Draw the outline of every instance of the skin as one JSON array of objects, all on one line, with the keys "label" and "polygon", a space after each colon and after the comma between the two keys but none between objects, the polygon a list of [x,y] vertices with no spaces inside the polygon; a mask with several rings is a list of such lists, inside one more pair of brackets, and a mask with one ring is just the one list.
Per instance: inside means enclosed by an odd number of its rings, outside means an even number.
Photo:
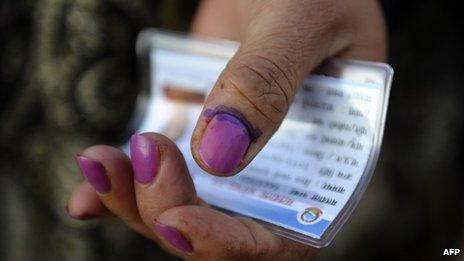
[{"label": "skin", "polygon": [[250,123],[248,121],[243,115],[242,113],[232,108],[227,107],[223,106],[219,106],[213,109],[207,109],[203,110],[203,117],[207,119],[211,119],[217,114],[221,113],[225,113],[233,116],[241,120],[241,121],[248,130],[250,134],[250,139],[253,141],[257,139],[261,136],[262,132],[258,129],[254,129]]},{"label": "skin", "polygon": [[[309,0],[263,1],[241,0],[205,0],[200,6],[192,28],[193,33],[233,39],[241,42],[241,47],[220,76],[204,107],[206,111],[222,105],[239,111],[254,128],[263,132],[250,146],[240,165],[230,173],[215,173],[207,168],[198,157],[198,145],[208,120],[200,116],[191,141],[192,153],[201,167],[217,175],[233,175],[245,167],[263,147],[280,125],[292,101],[296,89],[305,76],[326,59],[335,56],[364,60],[383,61],[386,56],[385,26],[379,5],[376,0]],[[100,217],[109,213],[118,217],[134,230],[158,243],[167,251],[187,260],[313,260],[318,252],[313,248],[274,235],[251,219],[231,217],[211,208],[197,196],[182,155],[172,141],[159,134],[148,133],[143,135],[155,142],[160,148],[160,167],[154,181],[148,184],[140,184],[134,181],[130,159],[119,149],[107,146],[94,146],[86,149],[82,154],[103,164],[111,184],[111,191],[104,195],[99,194],[85,182],[74,191],[68,205],[68,213],[75,218]],[[192,244],[194,251],[190,254],[179,251],[157,234],[152,225],[155,219],[178,230]]]},{"label": "skin", "polygon": [[242,161],[233,171],[226,173],[219,173],[200,160],[198,148],[203,134],[208,124],[208,119],[204,117],[199,118],[191,140],[192,153],[199,166],[209,173],[220,176],[228,176],[236,174],[249,164],[277,130],[286,114],[296,91],[303,79],[322,62],[329,57],[337,56],[362,60],[383,61],[386,56],[385,26],[378,2],[374,0],[349,0],[345,1],[321,0],[300,1],[296,0],[282,1],[277,0],[257,1],[241,0],[237,1],[217,0],[203,1],[191,30],[197,34],[223,37],[241,41],[241,46],[220,76],[205,103],[204,109],[213,109],[219,106],[234,108],[244,116],[254,129],[262,131],[260,138],[251,143]]}]

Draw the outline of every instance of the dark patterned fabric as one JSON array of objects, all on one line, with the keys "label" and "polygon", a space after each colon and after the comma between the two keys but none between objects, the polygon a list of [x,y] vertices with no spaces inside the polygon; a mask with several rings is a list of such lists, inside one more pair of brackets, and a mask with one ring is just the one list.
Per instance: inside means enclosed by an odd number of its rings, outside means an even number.
[{"label": "dark patterned fabric", "polygon": [[[65,215],[64,207],[73,188],[82,180],[73,159],[74,153],[91,144],[102,143],[117,145],[128,138],[127,127],[138,91],[136,62],[134,52],[135,36],[143,28],[152,26],[187,31],[197,1],[113,0],[1,0],[0,8],[0,260],[170,260],[175,258],[161,251],[156,245],[132,232],[116,219],[81,222],[72,220]],[[383,1],[390,27],[391,64],[396,69],[384,142],[378,169],[361,203],[333,243],[321,253],[320,260],[439,260],[444,248],[464,247],[464,205],[461,200],[464,183],[461,166],[463,159],[463,109],[464,92],[462,86],[464,44],[460,37],[463,33],[460,9],[445,1]]]},{"label": "dark patterned fabric", "polygon": [[74,163],[73,155],[86,146],[97,143],[118,144],[127,138],[127,125],[132,113],[137,93],[136,60],[134,50],[137,33],[145,27],[162,27],[178,30],[187,30],[196,5],[195,1],[107,0],[4,0],[0,2],[0,120],[0,161],[1,239],[0,260],[113,260],[171,258],[152,243],[136,235],[118,221],[109,218],[102,221],[84,222],[73,221],[65,215],[64,208],[72,190],[82,179]]}]

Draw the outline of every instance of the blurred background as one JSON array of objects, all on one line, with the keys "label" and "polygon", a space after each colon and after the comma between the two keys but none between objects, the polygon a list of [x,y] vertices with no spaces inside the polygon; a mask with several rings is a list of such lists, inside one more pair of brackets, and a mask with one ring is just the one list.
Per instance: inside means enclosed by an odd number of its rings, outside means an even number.
[{"label": "blurred background", "polygon": [[[82,179],[74,162],[74,154],[86,146],[97,143],[120,144],[128,138],[127,127],[138,91],[136,62],[134,48],[137,33],[145,27],[157,27],[187,32],[198,2],[190,0],[151,1],[147,0],[1,0],[0,8],[0,260],[176,260],[151,242],[133,233],[120,222],[111,218],[86,222],[71,220],[64,210],[71,191]],[[378,167],[371,183],[359,206],[331,245],[321,251],[320,260],[453,260],[442,256],[444,248],[464,248],[464,207],[463,198],[464,176],[460,166],[464,160],[463,142],[464,90],[462,83],[464,50],[462,14],[453,1],[382,1],[390,33],[390,51],[389,62],[395,70],[383,146]]]}]

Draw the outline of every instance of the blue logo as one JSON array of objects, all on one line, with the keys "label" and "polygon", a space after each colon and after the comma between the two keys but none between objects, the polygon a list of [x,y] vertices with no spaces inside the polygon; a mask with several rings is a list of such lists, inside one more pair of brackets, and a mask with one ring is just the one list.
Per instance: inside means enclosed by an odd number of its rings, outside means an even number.
[{"label": "blue logo", "polygon": [[299,219],[298,221],[303,224],[313,224],[319,221],[320,220],[319,217],[324,213],[319,208],[311,207],[312,208],[307,208],[303,210],[303,211],[299,213]]}]

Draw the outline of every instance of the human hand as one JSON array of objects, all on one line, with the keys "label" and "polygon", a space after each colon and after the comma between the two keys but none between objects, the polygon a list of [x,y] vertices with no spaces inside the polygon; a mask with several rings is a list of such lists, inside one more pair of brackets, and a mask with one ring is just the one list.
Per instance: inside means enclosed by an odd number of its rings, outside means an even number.
[{"label": "human hand", "polygon": [[108,211],[125,222],[132,229],[159,244],[166,250],[186,260],[310,260],[315,257],[316,249],[273,234],[262,226],[251,219],[230,216],[214,209],[198,197],[183,157],[176,145],[170,139],[158,134],[147,133],[140,135],[134,135],[131,139],[131,160],[119,149],[107,146],[92,146],[76,157],[77,162],[87,181],[75,190],[68,204],[68,214],[76,219],[95,217],[106,215]]},{"label": "human hand", "polygon": [[[326,59],[333,56],[366,60],[385,60],[385,30],[382,16],[377,2],[373,0],[361,1],[356,0],[336,1],[332,0],[304,1],[291,0],[283,1],[246,1],[210,0],[203,3],[193,27],[193,32],[241,40],[241,47],[221,75],[206,102],[193,136],[191,145],[194,158],[202,168],[213,174],[227,176],[235,174],[245,167],[265,145],[280,125],[292,101],[297,88],[305,76]],[[249,219],[231,217],[214,210],[197,196],[183,158],[173,143],[160,135],[145,134],[132,139],[144,145],[134,145],[133,152],[145,156],[132,156],[132,163],[120,150],[105,146],[97,146],[87,149],[79,159],[82,170],[88,181],[76,189],[69,203],[69,214],[76,218],[102,216],[109,210],[136,231],[158,242],[169,251],[183,258],[192,260],[265,259],[279,260],[298,259],[314,259],[315,249],[274,235],[260,225]]]},{"label": "human hand", "polygon": [[297,89],[304,78],[323,61],[333,56],[365,60],[383,61],[386,55],[385,26],[378,2],[374,0],[347,0],[343,1],[327,0],[240,0],[236,1],[222,0],[205,0],[200,7],[193,25],[193,33],[229,38],[241,41],[241,46],[220,76],[205,103],[203,112],[198,121],[191,142],[192,153],[198,164],[209,173],[222,176],[234,175],[250,163],[279,127],[287,112]]}]

